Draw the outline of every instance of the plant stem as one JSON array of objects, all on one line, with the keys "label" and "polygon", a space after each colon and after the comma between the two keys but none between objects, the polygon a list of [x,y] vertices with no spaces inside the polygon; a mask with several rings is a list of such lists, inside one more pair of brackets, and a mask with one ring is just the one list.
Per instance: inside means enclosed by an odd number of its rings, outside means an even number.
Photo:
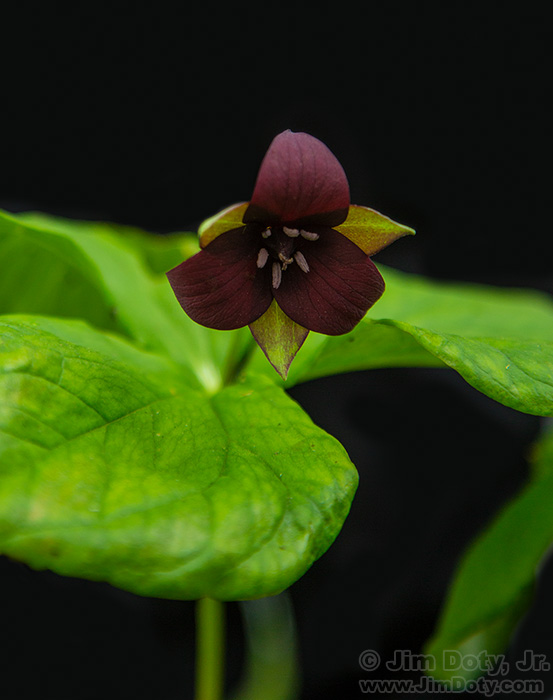
[{"label": "plant stem", "polygon": [[224,603],[207,597],[198,600],[196,606],[196,687],[195,700],[221,700],[223,696],[224,674]]},{"label": "plant stem", "polygon": [[300,688],[299,665],[294,615],[289,595],[286,591],[277,596],[242,602],[240,606],[244,619],[247,642],[247,654],[245,674],[236,692],[231,695],[231,700],[251,700],[259,698],[266,700],[296,700],[299,696]]},{"label": "plant stem", "polygon": [[236,332],[228,355],[222,383],[227,386],[235,381],[248,362],[256,346],[255,340],[251,337],[245,340],[243,335],[238,332]]}]

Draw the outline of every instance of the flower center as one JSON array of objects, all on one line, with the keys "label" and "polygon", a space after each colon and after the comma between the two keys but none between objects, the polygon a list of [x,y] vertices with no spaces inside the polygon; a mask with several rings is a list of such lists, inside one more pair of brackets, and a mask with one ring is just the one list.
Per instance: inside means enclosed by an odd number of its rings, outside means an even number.
[{"label": "flower center", "polygon": [[294,261],[305,274],[310,271],[309,265],[303,252],[297,246],[305,241],[315,241],[319,238],[319,234],[300,229],[283,226],[284,227],[267,227],[261,234],[263,245],[258,252],[257,263],[257,268],[263,268],[271,257],[272,261],[272,287],[277,290],[282,280],[282,274]]}]

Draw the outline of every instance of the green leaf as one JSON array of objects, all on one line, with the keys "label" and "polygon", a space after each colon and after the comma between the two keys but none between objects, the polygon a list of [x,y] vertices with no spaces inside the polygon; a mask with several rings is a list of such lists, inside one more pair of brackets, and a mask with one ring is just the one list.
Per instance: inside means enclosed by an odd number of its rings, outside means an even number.
[{"label": "green leaf", "polygon": [[81,318],[100,328],[120,332],[136,341],[145,348],[166,354],[176,361],[190,367],[207,387],[214,390],[221,385],[221,370],[230,345],[233,341],[232,334],[206,329],[196,324],[184,314],[159,267],[166,263],[170,266],[184,259],[198,250],[195,235],[183,235],[164,242],[135,230],[98,223],[65,220],[38,214],[10,215],[0,211],[0,264],[5,271],[0,282],[0,312],[42,314]]},{"label": "green leaf", "polygon": [[111,330],[119,329],[114,303],[107,299],[98,276],[98,271],[67,235],[57,235],[45,230],[41,233],[40,228],[22,223],[21,219],[0,211],[0,264],[2,271],[0,282],[0,313],[32,313],[85,318],[96,326]]},{"label": "green leaf", "polygon": [[142,261],[153,275],[163,275],[170,269],[181,263],[185,259],[200,251],[196,235],[191,233],[173,233],[160,235],[146,232],[140,229],[121,225],[109,224],[111,231],[124,240],[125,244],[141,257]]},{"label": "green leaf", "polygon": [[181,599],[205,596],[224,599],[245,599],[275,594],[291,584],[329,547],[344,522],[357,484],[357,473],[340,444],[313,424],[307,415],[278,387],[264,377],[254,377],[210,395],[198,388],[194,377],[169,358],[149,353],[79,322],[36,318],[6,317],[0,325],[0,551],[39,569],[48,568],[60,574],[102,580],[139,594]]},{"label": "green leaf", "polygon": [[529,603],[539,565],[553,542],[553,430],[542,441],[535,453],[535,467],[533,477],[522,493],[513,500],[469,549],[458,569],[435,634],[426,646],[426,653],[433,655],[437,665],[432,675],[441,680],[449,681],[454,676],[471,679],[479,674],[478,669],[470,670],[448,665],[446,651],[453,652],[453,659],[468,654],[478,655],[481,651],[494,656],[504,652],[517,624]]},{"label": "green leaf", "polygon": [[476,285],[439,283],[381,267],[386,283],[386,291],[362,322],[349,335],[326,338],[311,333],[290,371],[289,385],[321,376],[348,371],[382,367],[407,366],[448,366],[454,368],[474,387],[496,400],[518,410],[539,415],[553,415],[553,301],[547,295],[527,290],[501,289]]},{"label": "green leaf", "polygon": [[531,414],[545,416],[553,415],[553,342],[484,338],[473,339],[450,334],[437,334],[404,324],[396,323],[396,327],[405,330],[418,340],[422,346],[441,359],[449,366],[458,371],[469,384],[499,402],[514,409]]}]

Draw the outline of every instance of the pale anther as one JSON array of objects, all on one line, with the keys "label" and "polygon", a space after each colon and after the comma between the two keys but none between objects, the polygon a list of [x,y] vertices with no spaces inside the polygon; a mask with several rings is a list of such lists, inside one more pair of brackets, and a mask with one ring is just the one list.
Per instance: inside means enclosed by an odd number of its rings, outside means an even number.
[{"label": "pale anther", "polygon": [[260,248],[257,259],[257,263],[256,263],[258,268],[263,268],[265,265],[268,259],[269,255],[268,251],[264,248]]},{"label": "pale anther", "polygon": [[280,285],[282,276],[282,272],[279,263],[273,261],[272,270],[272,285],[274,289],[278,289]]},{"label": "pale anther", "polygon": [[281,261],[286,264],[290,264],[293,262],[293,258],[287,257],[282,253],[279,253],[278,256]]},{"label": "pale anther", "polygon": [[299,236],[300,235],[300,231],[298,229],[286,227],[287,226],[283,226],[283,232],[288,236],[294,238]]},{"label": "pale anther", "polygon": [[301,236],[307,240],[311,241],[315,241],[319,239],[319,234],[302,230],[300,232]]},{"label": "pale anther", "polygon": [[299,251],[294,252],[294,257],[298,265],[302,271],[307,273],[310,269],[306,259],[304,255]]},{"label": "pale anther", "polygon": [[272,232],[270,228],[266,228],[261,234],[263,238],[267,238],[272,235],[271,234]]}]

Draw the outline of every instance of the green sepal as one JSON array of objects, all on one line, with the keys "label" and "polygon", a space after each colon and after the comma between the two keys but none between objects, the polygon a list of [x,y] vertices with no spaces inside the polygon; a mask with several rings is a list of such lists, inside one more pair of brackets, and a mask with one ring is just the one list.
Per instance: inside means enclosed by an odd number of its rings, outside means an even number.
[{"label": "green sepal", "polygon": [[368,255],[372,256],[398,239],[406,235],[415,235],[415,230],[398,223],[374,210],[367,207],[356,205],[351,205],[346,220],[334,228],[354,243]]},{"label": "green sepal", "polygon": [[198,234],[201,248],[204,248],[216,238],[220,235],[238,227],[243,226],[243,217],[245,212],[249,205],[247,202],[232,205],[219,212],[201,223],[198,230]]},{"label": "green sepal", "polygon": [[269,308],[262,316],[249,326],[253,336],[271,364],[282,378],[286,380],[291,363],[308,335],[309,331],[289,318],[280,308],[274,298]]}]

